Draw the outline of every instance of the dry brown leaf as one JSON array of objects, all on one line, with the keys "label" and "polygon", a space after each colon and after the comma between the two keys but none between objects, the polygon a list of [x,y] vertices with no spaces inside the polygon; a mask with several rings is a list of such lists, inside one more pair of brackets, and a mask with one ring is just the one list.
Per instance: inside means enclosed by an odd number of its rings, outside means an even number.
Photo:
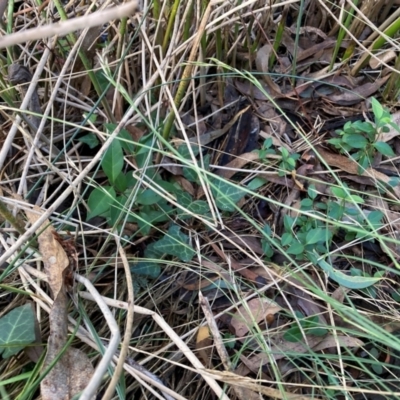
[{"label": "dry brown leaf", "polygon": [[[39,250],[42,256],[45,271],[49,285],[53,294],[54,302],[49,316],[50,332],[46,357],[43,367],[44,371],[56,360],[64,349],[68,339],[68,300],[66,286],[64,281],[65,275],[69,270],[69,259],[62,246],[56,239],[50,221],[46,220],[37,231],[38,236]],[[41,383],[41,394],[43,400],[68,400],[85,388],[93,374],[93,367],[87,356],[79,350],[69,347],[56,363]],[[38,220],[42,212],[40,208],[35,205],[34,212],[26,211],[28,219],[32,224]]]},{"label": "dry brown leaf", "polygon": [[[358,175],[358,164],[353,160],[348,157],[333,153],[327,151],[320,147],[318,147],[318,152],[322,158],[329,166],[333,166],[341,169],[346,172],[351,174]],[[368,168],[363,172],[362,176],[366,176],[383,182],[387,184],[391,181],[391,178],[384,174],[379,172],[372,168]],[[400,198],[400,188],[398,185],[392,188],[398,200]]]},{"label": "dry brown leaf", "polygon": [[237,337],[244,337],[255,324],[266,319],[267,315],[273,315],[282,310],[283,309],[272,300],[267,298],[255,298],[246,302],[247,308],[243,305],[239,307],[237,311],[233,315],[231,321],[231,325],[234,329]]},{"label": "dry brown leaf", "polygon": [[364,345],[364,342],[356,338],[348,336],[339,335],[337,336],[329,335],[324,338],[320,343],[313,348],[313,351],[320,351],[329,348],[335,348],[339,344],[340,347],[346,347],[344,348],[355,347],[360,347]]},{"label": "dry brown leaf", "polygon": [[275,399],[298,400],[310,400],[314,397],[303,396],[305,395],[299,395],[288,392],[284,392],[279,389],[270,388],[262,385],[258,383],[252,378],[243,377],[232,372],[227,371],[209,370],[211,371],[204,370],[203,373],[208,374],[213,378],[231,385],[238,386],[251,390],[257,393],[260,393]]},{"label": "dry brown leaf", "polygon": [[361,85],[350,91],[347,90],[340,94],[336,95],[327,96],[326,98],[330,101],[338,104],[344,106],[348,106],[356,104],[375,93],[389,78],[391,76],[389,75],[383,78],[378,79],[371,83],[367,83],[363,85]]},{"label": "dry brown leaf", "polygon": [[277,93],[281,93],[280,87],[275,83],[274,83],[269,74],[269,61],[270,55],[273,50],[273,46],[266,44],[257,51],[256,60],[256,67],[258,71],[262,73],[262,77],[265,82],[273,91]]},{"label": "dry brown leaf", "polygon": [[[259,153],[257,152],[248,152],[250,153],[245,153],[235,158],[227,164],[225,166],[225,168],[223,169],[217,171],[216,174],[217,175],[226,179],[230,179],[236,172],[235,169],[240,169],[242,168],[248,163],[259,159]],[[225,169],[226,168],[228,168],[230,169]]]},{"label": "dry brown leaf", "polygon": [[208,326],[203,326],[199,328],[197,333],[196,344],[196,348],[202,360],[204,365],[209,369],[212,365],[212,349],[213,341]]},{"label": "dry brown leaf", "polygon": [[376,69],[380,67],[383,63],[388,63],[396,58],[396,53],[392,50],[386,50],[381,53],[377,54],[375,54],[375,57],[371,57],[369,64],[372,69]]},{"label": "dry brown leaf", "polygon": [[[51,289],[53,294],[53,298],[56,299],[61,290],[63,290],[64,282],[64,274],[69,265],[69,260],[64,250],[53,234],[54,230],[51,225],[50,221],[46,220],[37,231],[39,247],[42,256],[45,272]],[[42,213],[41,209],[37,205],[33,208],[35,212],[26,211],[27,217],[31,224],[35,223],[40,217]]]},{"label": "dry brown leaf", "polygon": [[312,349],[320,343],[324,339],[321,337],[312,336],[308,337],[307,336],[308,346],[306,346],[303,341],[294,343],[283,340],[278,339],[275,341],[279,342],[279,346],[273,344],[271,347],[268,355],[264,353],[260,353],[248,359],[247,366],[252,370],[258,370],[264,365],[268,364],[273,356],[274,360],[279,360],[285,358],[288,353],[298,353],[303,354],[308,352],[310,347]]}]

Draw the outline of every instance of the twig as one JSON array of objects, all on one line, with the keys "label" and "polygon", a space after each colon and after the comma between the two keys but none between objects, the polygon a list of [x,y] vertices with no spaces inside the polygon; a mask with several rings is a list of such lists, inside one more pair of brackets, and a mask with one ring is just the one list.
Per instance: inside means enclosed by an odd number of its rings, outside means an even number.
[{"label": "twig", "polygon": [[[167,323],[162,316],[151,310],[135,305],[134,308],[135,313],[143,315],[150,315],[154,320],[164,331],[188,359],[191,363],[197,372],[201,375],[218,397],[218,399],[225,400],[230,400],[218,384],[215,379],[207,375],[203,375],[204,366],[201,362],[185,343]],[[104,297],[103,298],[104,302],[115,307],[126,309],[128,308],[128,304],[126,302],[118,301]],[[86,299],[93,300],[90,294],[80,291],[79,295]]]},{"label": "twig", "polygon": [[22,43],[48,38],[54,36],[63,36],[72,32],[91,27],[100,26],[112,20],[126,17],[138,11],[138,0],[131,0],[126,4],[105,10],[105,11],[96,12],[88,16],[78,17],[70,20],[39,27],[5,36],[0,39],[0,48],[4,48]]},{"label": "twig", "polygon": [[124,367],[125,360],[128,352],[129,344],[131,339],[133,326],[134,308],[134,295],[132,278],[130,269],[128,261],[124,250],[120,242],[120,237],[117,235],[115,235],[115,240],[119,249],[120,256],[124,267],[126,283],[128,292],[128,303],[126,323],[124,338],[117,365],[110,383],[104,395],[103,396],[103,400],[107,400],[111,399]]},{"label": "twig", "polygon": [[89,383],[80,396],[80,400],[90,400],[97,390],[101,383],[103,376],[109,365],[117,349],[120,342],[120,334],[118,326],[109,308],[91,282],[87,279],[77,274],[74,274],[75,279],[79,282],[83,284],[93,297],[103,314],[109,326],[111,334],[111,338],[106,351],[96,369]]}]

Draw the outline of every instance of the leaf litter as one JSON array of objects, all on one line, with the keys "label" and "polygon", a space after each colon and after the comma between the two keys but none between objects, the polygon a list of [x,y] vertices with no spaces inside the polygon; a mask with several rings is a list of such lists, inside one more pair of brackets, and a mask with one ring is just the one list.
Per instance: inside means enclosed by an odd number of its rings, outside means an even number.
[{"label": "leaf litter", "polygon": [[[390,46],[358,74],[353,73],[371,24],[383,23],[382,15],[373,12],[365,1],[356,13],[365,13],[367,20],[358,17],[348,26],[352,36],[339,40],[341,8],[326,9],[320,2],[308,2],[303,16],[296,6],[254,8],[256,3],[212,5],[202,15],[203,5],[196,1],[176,10],[179,17],[195,15],[193,26],[174,24],[174,13],[164,8],[158,16],[156,6],[150,10],[152,23],[120,37],[108,27],[111,42],[99,40],[94,65],[97,82],[107,96],[84,123],[81,118],[86,100],[97,104],[96,85],[80,63],[70,72],[83,73],[83,82],[70,80],[67,72],[61,78],[72,92],[53,104],[55,136],[65,145],[69,158],[54,166],[46,184],[40,180],[37,198],[42,210],[50,209],[54,200],[79,173],[86,176],[57,211],[57,219],[47,220],[37,233],[40,252],[54,301],[49,320],[48,350],[43,369],[56,362],[42,384],[42,398],[50,398],[59,389],[61,399],[83,390],[93,372],[86,346],[64,348],[68,341],[68,291],[74,290],[73,273],[87,274],[104,297],[123,301],[127,287],[111,236],[123,237],[134,282],[136,302],[163,314],[172,328],[193,347],[204,369],[189,369],[186,354],[169,348],[175,344],[143,314],[134,321],[131,353],[139,361],[161,374],[163,379],[184,398],[211,397],[211,391],[218,393],[218,384],[203,385],[206,374],[228,385],[230,398],[313,398],[357,398],[363,392],[400,391],[390,380],[396,352],[396,323],[400,293],[398,289],[399,230],[398,131],[392,126],[378,132],[377,141],[390,145],[396,155],[375,154],[361,173],[355,149],[340,151],[329,143],[347,123],[374,121],[370,98],[375,95],[383,104],[390,92],[396,49]],[[51,81],[59,72],[74,43],[62,39],[54,50],[54,68],[44,72],[39,92],[48,96]],[[105,152],[96,172],[84,169],[130,108],[137,110]],[[48,163],[37,153],[31,162],[26,187],[32,188]],[[124,374],[127,397],[154,394],[131,375]],[[76,249],[52,233],[61,220],[78,237]],[[21,174],[10,157],[3,185],[7,193],[16,193],[11,181]],[[110,334],[95,310],[86,310],[99,338]],[[394,125],[398,125],[398,107],[389,101]],[[122,48],[134,49],[119,68]],[[16,138],[15,149],[28,147],[21,136]],[[183,71],[194,78],[179,86]],[[372,377],[370,365],[386,371]],[[71,133],[78,122],[86,135]],[[41,214],[26,212],[32,224]],[[330,369],[321,366],[329,356],[332,361]],[[170,133],[167,129],[170,114],[174,119]],[[141,43],[155,47],[143,53]],[[22,153],[12,153],[22,166]],[[15,17],[31,13],[23,7]],[[109,58],[99,49],[108,45]],[[107,89],[105,85],[117,79],[117,84]],[[352,15],[351,7],[346,5],[346,15]],[[184,87],[183,97],[176,95]],[[37,65],[30,59],[31,70]]]}]

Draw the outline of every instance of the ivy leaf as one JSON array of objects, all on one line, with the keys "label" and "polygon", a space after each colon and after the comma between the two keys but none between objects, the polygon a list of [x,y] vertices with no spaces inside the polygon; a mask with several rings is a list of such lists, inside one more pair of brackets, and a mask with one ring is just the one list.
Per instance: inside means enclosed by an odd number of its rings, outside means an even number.
[{"label": "ivy leaf", "polygon": [[216,204],[218,208],[222,211],[227,211],[234,212],[236,208],[235,204],[245,196],[245,191],[237,186],[232,184],[225,180],[213,179],[212,182],[212,192],[215,198]]},{"label": "ivy leaf", "polygon": [[105,186],[107,187],[96,188],[92,191],[89,197],[88,202],[89,211],[87,216],[87,220],[88,220],[94,217],[102,214],[108,211],[116,199],[116,194],[115,189],[109,186]]},{"label": "ivy leaf", "polygon": [[171,255],[177,257],[182,261],[186,262],[190,261],[194,257],[195,251],[189,246],[189,237],[181,232],[180,231],[180,227],[176,225],[172,225],[165,236],[154,244],[154,250],[163,254]]},{"label": "ivy leaf", "polygon": [[[196,200],[185,207],[194,214],[200,215],[204,217],[205,216],[210,212],[210,210],[207,202],[203,200]],[[178,217],[182,219],[186,219],[192,216],[192,214],[187,213],[183,210],[182,212],[178,214]]]},{"label": "ivy leaf", "polygon": [[104,172],[108,176],[109,181],[113,186],[118,176],[122,171],[123,166],[124,162],[123,153],[120,141],[118,139],[114,139],[105,153],[101,162],[101,166]]},{"label": "ivy leaf", "polygon": [[161,196],[156,193],[151,189],[145,189],[144,191],[139,194],[138,195],[136,201],[138,204],[145,205],[152,205],[158,203],[162,198]]},{"label": "ivy leaf", "polygon": [[8,358],[11,356],[16,354],[25,347],[35,341],[35,334],[34,325],[35,317],[31,306],[29,303],[15,308],[0,319],[0,354],[4,358]]}]

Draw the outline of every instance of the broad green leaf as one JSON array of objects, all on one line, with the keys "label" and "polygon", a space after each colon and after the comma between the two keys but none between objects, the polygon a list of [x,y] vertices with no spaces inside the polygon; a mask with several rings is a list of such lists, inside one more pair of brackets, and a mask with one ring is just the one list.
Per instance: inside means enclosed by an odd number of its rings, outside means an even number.
[{"label": "broad green leaf", "polygon": [[367,217],[367,219],[375,228],[375,229],[381,226],[382,222],[382,220],[384,216],[383,212],[379,211],[380,210],[376,210],[371,212],[370,212]]},{"label": "broad green leaf", "polygon": [[98,70],[94,72],[94,73],[100,86],[101,91],[104,92],[109,88],[111,84],[102,70]]},{"label": "broad green leaf", "polygon": [[135,265],[131,266],[130,270],[131,270],[132,274],[144,276],[149,278],[156,279],[161,273],[161,268],[159,264],[155,262],[141,261],[140,261]]},{"label": "broad green leaf", "polygon": [[161,196],[156,193],[151,189],[145,189],[143,192],[139,193],[139,194],[136,199],[136,203],[139,204],[144,205],[148,205],[157,204],[162,198]]},{"label": "broad green leaf", "polygon": [[108,211],[116,198],[116,194],[115,189],[109,186],[99,188],[95,188],[91,193],[89,197],[88,202],[89,211],[87,216],[87,220],[88,220],[94,217],[102,214]]},{"label": "broad green leaf", "polygon": [[315,199],[318,195],[318,193],[314,184],[310,184],[307,191],[308,195],[309,196],[311,200],[315,200]]},{"label": "broad green leaf", "polygon": [[303,337],[302,338],[302,333],[299,327],[297,325],[290,328],[284,333],[283,338],[286,341],[294,343],[302,341]]},{"label": "broad green leaf", "polygon": [[284,246],[288,245],[292,242],[294,238],[292,234],[287,232],[283,234],[281,238],[281,245]]},{"label": "broad green leaf", "polygon": [[180,231],[180,227],[176,225],[172,225],[169,230],[167,234],[161,239],[155,243],[154,247],[158,252],[178,257],[182,261],[187,262],[191,260],[195,254],[195,251],[190,247],[189,242],[189,237],[181,232]]},{"label": "broad green leaf", "polygon": [[330,233],[327,229],[319,228],[313,228],[315,229],[310,229],[307,233],[306,237],[306,241],[307,245],[314,244],[320,242],[324,242],[330,239]]},{"label": "broad green leaf", "polygon": [[376,98],[372,97],[371,99],[371,103],[374,115],[376,119],[376,120],[380,120],[384,113],[384,111],[383,107]]},{"label": "broad green leaf", "polygon": [[35,316],[31,306],[29,303],[15,308],[0,319],[0,354],[4,358],[8,358],[11,356],[16,354],[25,347],[35,341],[35,331],[34,324]]},{"label": "broad green leaf", "polygon": [[336,282],[340,285],[346,287],[350,289],[364,289],[371,286],[375,284],[381,280],[381,278],[372,277],[356,276],[351,276],[347,275],[340,271],[334,268],[324,260],[318,261],[318,265],[327,273],[329,278],[330,278]]},{"label": "broad green leaf", "polygon": [[302,200],[301,201],[301,208],[304,209],[309,209],[313,206],[313,202],[310,198],[306,198]]},{"label": "broad green leaf", "polygon": [[116,178],[115,182],[114,183],[115,188],[121,193],[123,193],[127,188],[127,176],[123,173],[121,172]]},{"label": "broad green leaf", "polygon": [[114,139],[105,153],[101,162],[101,166],[104,172],[108,176],[109,181],[113,186],[118,176],[122,171],[124,161],[122,148],[119,139]]},{"label": "broad green leaf", "polygon": [[[131,134],[125,129],[121,129],[117,136],[117,138],[121,139],[120,142],[122,148],[129,154],[133,154],[135,151],[135,147]],[[108,133],[110,134],[114,131],[118,124],[110,123],[103,124],[107,130]]]},{"label": "broad green leaf", "polygon": [[92,133],[90,133],[78,139],[81,142],[88,145],[90,148],[91,149],[92,149],[98,146],[100,142],[99,141],[96,135]]},{"label": "broad green leaf", "polygon": [[373,145],[377,151],[384,155],[388,157],[394,157],[395,155],[394,151],[393,150],[390,145],[384,142],[380,141],[377,142],[373,144]]},{"label": "broad green leaf", "polygon": [[304,253],[304,247],[301,243],[297,242],[295,242],[290,245],[290,247],[285,251],[289,254],[295,255],[299,255],[303,253]]},{"label": "broad green leaf", "polygon": [[212,190],[213,195],[214,195],[217,207],[222,211],[227,211],[234,212],[236,208],[235,209],[235,204],[244,197],[246,193],[239,187],[232,184],[225,180],[213,179],[212,182],[213,183]]},{"label": "broad green leaf", "polygon": [[367,139],[363,135],[359,134],[347,134],[343,135],[342,140],[347,144],[353,148],[364,148],[366,147],[368,143]]},{"label": "broad green leaf", "polygon": [[267,183],[267,181],[263,178],[257,177],[253,179],[247,184],[248,189],[253,191],[258,189]]},{"label": "broad green leaf", "polygon": [[118,196],[115,200],[110,207],[109,218],[109,225],[114,226],[121,217],[122,219],[121,213],[126,213],[127,211],[128,210],[124,209],[124,205],[128,199],[123,196]]},{"label": "broad green leaf", "polygon": [[[191,159],[189,148],[186,143],[184,143],[178,147],[178,153],[185,159]],[[195,144],[191,144],[190,146],[193,153],[195,157],[199,154],[200,150],[200,149],[199,145]]]},{"label": "broad green leaf", "polygon": [[183,174],[184,178],[193,183],[199,183],[198,171],[191,167],[185,166],[183,166]]},{"label": "broad green leaf", "polygon": [[137,163],[139,168],[143,168],[146,164],[150,165],[152,164],[151,157],[150,153],[152,152],[154,145],[154,141],[153,134],[148,134],[150,135],[143,136],[140,140],[138,145],[137,146],[138,150],[136,153],[136,161]]},{"label": "broad green leaf", "polygon": [[[207,202],[203,200],[196,200],[185,207],[195,215],[199,215],[203,217],[210,213],[210,210]],[[181,219],[185,219],[192,216],[192,214],[187,213],[183,211],[178,214],[178,215]]]}]

